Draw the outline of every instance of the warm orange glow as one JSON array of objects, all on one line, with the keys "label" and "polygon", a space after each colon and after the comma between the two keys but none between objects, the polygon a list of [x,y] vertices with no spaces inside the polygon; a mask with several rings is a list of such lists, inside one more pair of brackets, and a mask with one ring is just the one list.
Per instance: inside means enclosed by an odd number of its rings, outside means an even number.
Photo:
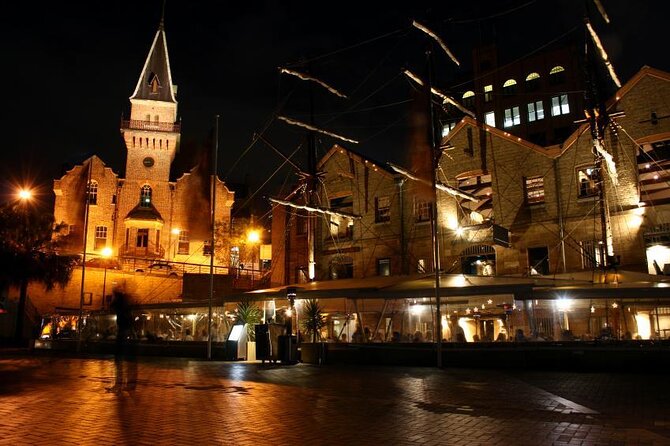
[{"label": "warm orange glow", "polygon": [[181,231],[179,230],[181,229],[175,228],[173,229],[171,230],[173,231],[171,231],[173,235],[179,235]]},{"label": "warm orange glow", "polygon": [[30,190],[26,189],[20,189],[18,193],[19,198],[22,200],[26,201],[31,199],[32,197],[32,193]]},{"label": "warm orange glow", "polygon": [[103,257],[108,258],[112,256],[112,249],[108,247],[106,247],[102,249],[101,254]]},{"label": "warm orange glow", "polygon": [[250,243],[258,243],[260,240],[260,235],[259,231],[255,230],[250,230],[247,234],[247,241]]}]

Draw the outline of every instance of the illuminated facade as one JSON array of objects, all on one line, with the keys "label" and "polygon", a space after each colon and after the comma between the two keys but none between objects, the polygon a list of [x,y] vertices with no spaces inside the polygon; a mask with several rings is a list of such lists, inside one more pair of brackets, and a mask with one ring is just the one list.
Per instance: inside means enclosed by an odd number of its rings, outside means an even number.
[{"label": "illuminated facade", "polygon": [[[591,139],[587,124],[583,124],[559,145],[548,147],[539,146],[510,133],[465,117],[444,138],[438,180],[473,196],[468,200],[438,191],[441,267],[445,272],[484,275],[529,275],[591,270],[600,266],[602,233]],[[360,219],[317,215],[316,256],[317,280],[424,272],[433,270],[429,200],[421,197],[418,184],[359,154],[337,145],[318,163],[322,173],[321,206],[357,215]],[[605,143],[616,164],[618,182],[616,187],[606,172],[605,179],[615,253],[620,268],[655,274],[654,260],[661,270],[670,262],[669,200],[670,194],[664,166],[670,162],[670,121],[663,117],[669,115],[670,74],[645,67],[623,86],[609,104],[609,113],[625,112],[608,126]],[[305,282],[307,238],[306,213],[275,206],[273,220],[273,283]]]},{"label": "illuminated facade", "polygon": [[[98,256],[105,247],[112,248],[114,257],[126,260],[163,259],[190,264],[210,264],[210,167],[199,165],[171,181],[172,164],[179,149],[180,125],[177,115],[177,88],[172,79],[165,33],[162,23],[155,36],[136,86],[130,98],[131,107],[130,119],[121,121],[121,131],[127,152],[126,158],[125,177],[121,177],[94,155],[69,171],[61,178],[54,181],[55,203],[55,221],[67,223],[69,247],[72,252],[81,252],[85,233],[87,254]],[[216,222],[224,227],[229,227],[234,195],[222,181],[216,179]]]}]

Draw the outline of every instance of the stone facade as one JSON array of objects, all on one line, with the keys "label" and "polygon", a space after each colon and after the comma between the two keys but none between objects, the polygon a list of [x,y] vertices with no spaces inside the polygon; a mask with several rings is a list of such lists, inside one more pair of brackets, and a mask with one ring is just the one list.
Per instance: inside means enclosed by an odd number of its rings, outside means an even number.
[{"label": "stone facade", "polygon": [[[170,177],[172,163],[179,148],[180,124],[177,119],[176,87],[172,82],[164,30],[161,26],[156,34],[137,85],[130,99],[131,105],[130,119],[121,123],[121,129],[127,152],[124,179],[115,173],[95,155],[69,171],[61,178],[54,181],[55,203],[54,215],[56,221],[69,225],[68,248],[71,252],[82,252],[85,234],[86,242],[85,250],[89,258],[100,256],[104,248],[111,248],[112,256],[136,264],[139,259],[151,260],[160,259],[197,265],[210,264],[209,248],[211,212],[210,207],[210,174],[207,166],[197,166],[173,181]],[[216,223],[229,228],[234,195],[222,181],[216,179]],[[217,264],[225,263],[228,255],[216,252]]]},{"label": "stone facade", "polygon": [[[601,254],[602,229],[598,196],[583,177],[594,168],[593,142],[587,124],[582,125],[560,145],[541,147],[510,133],[466,117],[443,139],[437,181],[472,195],[473,201],[438,191],[438,229],[441,269],[446,272],[492,275],[554,273],[588,270],[598,265]],[[406,274],[433,270],[429,201],[420,183],[406,179],[389,168],[336,144],[318,165],[322,178],[319,206],[355,214],[359,219],[317,214],[316,257],[316,279]],[[670,116],[670,74],[646,67],[620,89],[608,105],[608,112],[613,115],[620,111],[625,113],[613,119],[605,134],[605,147],[613,156],[619,182],[615,185],[604,169],[605,194],[609,210],[614,253],[621,268],[649,272],[654,259],[663,267],[670,259],[666,253],[651,259],[649,232],[666,237],[661,229],[668,216],[670,199],[664,166],[664,141],[670,141],[670,120],[661,117]],[[273,212],[273,282],[279,284],[306,281],[307,255],[306,212],[276,205]],[[656,173],[645,181],[641,156],[652,147],[656,147],[650,169]]]}]

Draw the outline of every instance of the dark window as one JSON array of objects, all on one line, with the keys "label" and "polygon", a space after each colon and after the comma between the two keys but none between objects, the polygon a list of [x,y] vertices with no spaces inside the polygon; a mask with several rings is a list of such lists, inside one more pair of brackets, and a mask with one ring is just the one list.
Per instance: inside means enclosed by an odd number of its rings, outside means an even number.
[{"label": "dark window", "polygon": [[414,208],[415,222],[419,223],[424,222],[430,221],[431,217],[431,213],[432,203],[418,198],[415,198],[414,204]]},{"label": "dark window", "polygon": [[528,248],[528,255],[529,269],[530,275],[537,275],[535,274],[547,275],[549,274],[548,247],[538,247],[534,248]]},{"label": "dark window", "polygon": [[599,186],[598,175],[596,169],[592,167],[585,167],[577,170],[578,181],[579,187],[578,197],[581,198],[591,197],[595,196],[599,194]]},{"label": "dark window", "polygon": [[390,221],[390,210],[391,200],[389,196],[384,196],[380,197],[375,197],[375,223],[386,222]]},{"label": "dark window", "polygon": [[538,73],[534,72],[529,74],[526,78],[526,83],[525,87],[526,91],[534,91],[538,90],[540,85],[539,84],[540,77]]},{"label": "dark window", "polygon": [[513,79],[508,79],[503,85],[503,94],[507,96],[510,96],[516,94],[517,84],[517,82]]},{"label": "dark window", "polygon": [[203,242],[203,255],[207,256],[211,256],[212,255],[211,242],[210,240],[207,240]]},{"label": "dark window", "polygon": [[565,70],[564,68],[560,66],[555,66],[557,67],[552,68],[550,72],[549,79],[550,84],[555,85],[557,85],[565,82]]},{"label": "dark window", "polygon": [[97,203],[98,183],[93,180],[89,182],[88,187],[88,203],[91,205],[96,205]]},{"label": "dark window", "polygon": [[136,247],[143,248],[147,248],[148,246],[149,230],[145,228],[146,229],[138,229],[137,231],[136,242]]}]

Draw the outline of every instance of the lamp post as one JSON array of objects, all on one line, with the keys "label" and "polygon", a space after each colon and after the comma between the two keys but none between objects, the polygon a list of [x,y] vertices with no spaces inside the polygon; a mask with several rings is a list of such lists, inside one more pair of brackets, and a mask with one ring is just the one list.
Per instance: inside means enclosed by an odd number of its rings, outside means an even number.
[{"label": "lamp post", "polygon": [[106,284],[106,278],[108,263],[108,261],[112,254],[112,248],[106,247],[100,252],[103,258],[104,270],[103,280],[102,299],[102,307],[105,308]]},{"label": "lamp post", "polygon": [[[254,277],[254,262],[256,255],[256,250],[255,246],[258,245],[260,251],[260,231],[252,229],[247,232],[247,242],[253,247],[252,254],[252,281]],[[258,268],[260,271],[260,253],[259,251],[258,260]]]},{"label": "lamp post", "polygon": [[174,245],[173,250],[173,262],[176,258],[177,252],[178,252],[179,238],[181,231],[179,228],[173,228],[171,231],[172,235],[175,236],[175,240],[173,241]]}]

